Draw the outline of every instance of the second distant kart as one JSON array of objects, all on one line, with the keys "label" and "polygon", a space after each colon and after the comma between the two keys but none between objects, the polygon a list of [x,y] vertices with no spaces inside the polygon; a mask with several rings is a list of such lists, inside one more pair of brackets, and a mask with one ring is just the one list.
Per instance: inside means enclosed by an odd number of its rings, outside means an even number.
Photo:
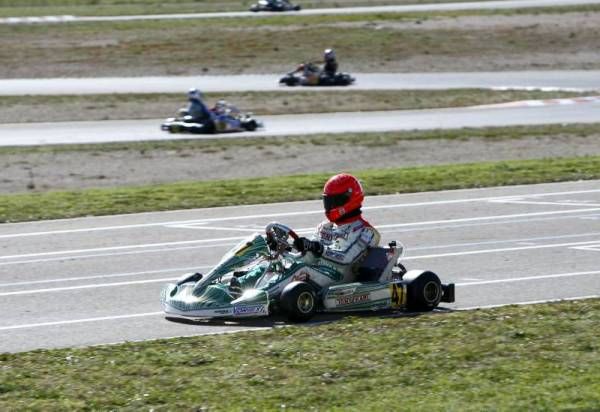
[{"label": "second distant kart", "polygon": [[299,5],[295,5],[286,0],[260,0],[254,4],[250,7],[250,11],[255,12],[276,12],[295,11],[299,11],[302,7]]},{"label": "second distant kart", "polygon": [[288,73],[279,80],[279,83],[289,86],[347,86],[353,84],[356,79],[347,73],[339,72],[332,75],[326,74],[316,63],[303,63],[297,67],[294,71]]}]

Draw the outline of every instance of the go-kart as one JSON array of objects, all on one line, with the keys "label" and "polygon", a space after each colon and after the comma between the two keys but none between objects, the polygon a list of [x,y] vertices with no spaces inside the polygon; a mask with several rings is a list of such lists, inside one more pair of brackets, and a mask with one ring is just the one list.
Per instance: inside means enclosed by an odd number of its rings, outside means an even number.
[{"label": "go-kart", "polygon": [[279,83],[289,86],[347,86],[353,84],[356,79],[350,75],[351,74],[339,72],[334,75],[329,75],[325,73],[314,63],[305,63],[300,65],[297,69],[284,75],[279,81]]},{"label": "go-kart", "polygon": [[251,5],[249,10],[253,12],[258,12],[262,11],[271,12],[296,11],[300,11],[301,7],[300,5],[295,5],[285,0],[260,0],[256,3]]},{"label": "go-kart", "polygon": [[242,113],[234,106],[225,101],[221,107],[210,109],[211,118],[203,121],[199,121],[188,115],[186,109],[181,109],[178,117],[167,118],[161,126],[161,130],[171,133],[185,133],[200,134],[223,133],[254,131],[258,128],[264,127],[263,123],[254,118],[253,113]]},{"label": "go-kart", "polygon": [[[302,254],[294,250],[293,240],[298,238],[297,234],[287,226],[274,222],[266,226],[265,235],[256,234],[244,240],[228,252],[208,274],[187,273],[174,283],[167,284],[161,291],[161,302],[167,317],[199,319],[216,318],[238,318],[268,316],[274,313],[281,313],[294,322],[308,321],[318,312],[338,312],[391,310],[431,311],[441,302],[454,302],[454,284],[443,284],[434,272],[423,270],[406,270],[399,261],[404,249],[393,241],[386,247],[371,247],[360,264],[356,282],[321,287],[311,279],[309,274],[297,270],[304,265]],[[242,286],[239,280],[248,276],[253,279],[252,284]]]}]

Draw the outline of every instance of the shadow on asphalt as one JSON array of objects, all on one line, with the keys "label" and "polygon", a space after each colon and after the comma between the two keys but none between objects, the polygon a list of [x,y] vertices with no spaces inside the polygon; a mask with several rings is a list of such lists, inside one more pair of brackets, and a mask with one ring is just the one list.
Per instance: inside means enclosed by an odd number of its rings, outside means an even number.
[{"label": "shadow on asphalt", "polygon": [[182,318],[167,316],[165,319],[172,322],[196,326],[228,326],[266,328],[267,327],[279,327],[292,325],[301,326],[311,326],[334,322],[341,320],[347,317],[360,317],[369,318],[373,317],[386,318],[402,318],[415,317],[430,313],[448,313],[454,310],[442,307],[438,307],[434,311],[430,312],[392,311],[376,311],[333,313],[318,313],[311,321],[304,323],[296,323],[288,321],[283,315],[274,315],[263,318],[227,319],[198,319]]}]

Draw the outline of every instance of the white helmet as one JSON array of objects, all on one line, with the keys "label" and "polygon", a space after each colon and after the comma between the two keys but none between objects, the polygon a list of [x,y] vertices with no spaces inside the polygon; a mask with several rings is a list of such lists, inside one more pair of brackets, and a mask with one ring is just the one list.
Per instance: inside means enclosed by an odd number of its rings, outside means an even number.
[{"label": "white helmet", "polygon": [[202,100],[203,96],[201,92],[196,88],[190,88],[188,92],[188,97],[189,99],[193,99]]},{"label": "white helmet", "polygon": [[326,49],[324,52],[324,58],[326,61],[331,60],[335,60],[336,57],[334,49]]}]

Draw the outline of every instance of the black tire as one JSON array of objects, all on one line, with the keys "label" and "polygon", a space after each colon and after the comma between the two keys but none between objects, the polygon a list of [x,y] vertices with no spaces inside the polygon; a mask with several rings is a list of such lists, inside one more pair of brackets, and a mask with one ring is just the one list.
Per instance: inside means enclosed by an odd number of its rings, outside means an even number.
[{"label": "black tire", "polygon": [[284,84],[288,86],[296,86],[299,82],[299,78],[298,80],[295,76],[287,75],[283,77],[282,77],[279,82]]},{"label": "black tire", "polygon": [[407,309],[415,311],[430,311],[437,307],[441,300],[443,293],[441,281],[435,273],[428,271],[418,272],[420,271],[408,271],[403,277],[403,281],[407,282]]},{"label": "black tire", "polygon": [[311,319],[315,314],[317,306],[317,296],[313,287],[308,284],[308,283],[300,281],[295,281],[288,284],[283,290],[280,297],[280,306],[283,312],[290,321],[295,322],[305,322]]},{"label": "black tire", "polygon": [[252,119],[243,123],[243,127],[248,131],[255,131],[257,128],[257,124],[256,120]]}]

